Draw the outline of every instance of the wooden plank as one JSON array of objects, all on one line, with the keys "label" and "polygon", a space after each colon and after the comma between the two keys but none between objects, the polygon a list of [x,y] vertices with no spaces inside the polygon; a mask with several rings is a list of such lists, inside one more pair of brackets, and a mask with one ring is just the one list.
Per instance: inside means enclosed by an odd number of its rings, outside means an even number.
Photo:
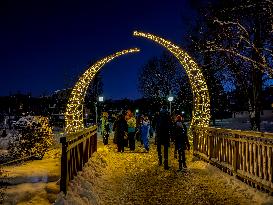
[{"label": "wooden plank", "polygon": [[264,146],[262,146],[262,172],[263,170],[262,175],[262,177],[265,181],[266,179],[267,174],[266,165],[267,162],[266,157],[267,159],[266,154],[266,147]]},{"label": "wooden plank", "polygon": [[253,164],[254,166],[253,161],[253,143],[249,143],[249,148],[250,162],[250,171],[249,169],[250,174],[254,175],[253,174],[254,167]]},{"label": "wooden plank", "polygon": [[272,153],[273,149],[271,148],[269,148],[269,156],[268,154],[269,160],[269,177],[270,187],[273,188],[273,165],[272,160],[273,162],[272,156],[273,158]]},{"label": "wooden plank", "polygon": [[246,170],[245,170],[248,174],[249,170],[249,162],[250,164],[249,159],[249,144],[247,141],[245,144],[246,148],[245,146],[245,152],[246,158],[245,156],[246,168],[245,166]]},{"label": "wooden plank", "polygon": [[60,187],[60,191],[62,191],[65,195],[67,192],[68,176],[67,158],[67,146],[66,137],[60,139],[62,144],[61,162],[61,174]]},{"label": "wooden plank", "polygon": [[75,147],[84,141],[86,141],[88,137],[89,138],[95,137],[96,133],[96,132],[97,131],[93,132],[90,134],[89,134],[86,136],[77,141],[74,142],[68,145],[68,150],[69,150]]},{"label": "wooden plank", "polygon": [[256,144],[254,144],[254,176],[258,176],[258,148]]},{"label": "wooden plank", "polygon": [[[239,169],[242,170],[243,168],[242,167],[243,165],[242,160],[243,162],[242,157],[242,142],[238,141],[239,145],[239,155],[238,153],[239,159]],[[235,142],[237,142],[236,140]]]},{"label": "wooden plank", "polygon": [[239,149],[238,151],[239,147],[239,142],[234,141],[233,144],[233,152],[232,167],[234,172],[237,173],[238,161],[238,157],[239,155],[238,153]]},{"label": "wooden plank", "polygon": [[242,171],[245,172],[246,170],[246,163],[245,148],[245,142],[243,142],[242,145],[242,160],[243,162],[242,167]]},{"label": "wooden plank", "polygon": [[258,165],[257,163],[258,167],[258,175],[261,179],[262,175],[262,166],[261,164],[262,160],[261,162],[262,155],[261,157],[262,153],[261,147],[259,144],[258,149]]}]

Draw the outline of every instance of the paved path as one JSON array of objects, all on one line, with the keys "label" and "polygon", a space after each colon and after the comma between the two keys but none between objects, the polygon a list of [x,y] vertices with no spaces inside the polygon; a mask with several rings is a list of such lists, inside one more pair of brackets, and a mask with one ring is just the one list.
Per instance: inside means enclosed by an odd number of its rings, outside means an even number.
[{"label": "paved path", "polygon": [[107,146],[99,145],[98,151],[88,163],[82,172],[70,185],[68,193],[66,197],[59,196],[57,204],[93,204],[115,204],[119,205],[126,204],[137,204],[141,205],[156,204],[172,205],[179,204],[273,204],[273,198],[252,188],[236,179],[222,172],[218,169],[208,164],[193,157],[189,151],[187,154],[188,172],[177,172],[178,164],[177,160],[173,158],[173,146],[170,152],[170,170],[164,170],[162,166],[158,166],[156,151],[156,147],[152,145],[149,153],[143,151],[139,146],[135,152],[131,152],[127,150],[123,153],[117,153],[115,145],[112,144]]}]

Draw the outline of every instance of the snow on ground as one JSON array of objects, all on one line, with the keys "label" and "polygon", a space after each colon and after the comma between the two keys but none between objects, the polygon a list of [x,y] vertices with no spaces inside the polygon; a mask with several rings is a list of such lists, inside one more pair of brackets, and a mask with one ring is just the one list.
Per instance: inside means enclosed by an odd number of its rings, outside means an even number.
[{"label": "snow on ground", "polygon": [[43,205],[48,205],[54,203],[54,202],[59,191],[59,186],[54,182],[47,183],[43,182],[38,182],[40,183],[26,183],[20,184],[13,186],[9,186],[5,191],[5,199],[3,203],[5,205],[9,205],[13,204],[24,205],[32,204]]},{"label": "snow on ground", "polygon": [[[250,121],[249,123],[249,118],[227,118],[229,119],[216,120],[216,124],[215,127],[219,127],[231,129],[240,130],[250,130],[251,126]],[[262,132],[273,132],[273,123],[272,119],[266,119],[262,121],[261,122],[260,127]]]},{"label": "snow on ground", "polygon": [[100,141],[98,150],[87,164],[82,172],[71,182],[66,196],[59,194],[56,204],[76,204],[74,205],[92,204],[115,204],[119,205],[126,204],[169,204],[173,205],[178,204],[273,204],[273,198],[264,193],[258,191],[254,189],[214,167],[194,157],[188,151],[187,156],[188,172],[177,172],[178,164],[177,160],[173,158],[173,147],[171,148],[169,165],[171,166],[170,170],[164,170],[162,166],[158,166],[156,147],[152,145],[149,153],[143,151],[142,147],[137,147],[136,151],[132,152],[127,149],[124,153],[116,153],[116,145],[103,146]]},{"label": "snow on ground", "polygon": [[[42,160],[37,160],[25,162],[19,165],[5,166],[3,168],[7,177],[3,178],[10,184],[4,192],[4,200],[3,204],[9,205],[10,204],[22,204],[20,205],[33,204],[46,205],[51,204],[55,201],[59,192],[59,186],[57,183],[60,177],[60,149],[52,149],[46,153]],[[1,177],[0,180],[3,180]]]}]

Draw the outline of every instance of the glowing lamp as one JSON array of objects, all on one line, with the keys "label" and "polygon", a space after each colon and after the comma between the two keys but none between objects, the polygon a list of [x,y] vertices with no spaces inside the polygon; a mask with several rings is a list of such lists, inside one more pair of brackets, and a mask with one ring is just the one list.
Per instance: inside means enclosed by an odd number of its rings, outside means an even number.
[{"label": "glowing lamp", "polygon": [[98,102],[103,102],[104,101],[104,97],[103,96],[99,96],[98,100],[100,101]]},{"label": "glowing lamp", "polygon": [[169,102],[172,102],[174,98],[173,96],[169,96],[168,99]]}]

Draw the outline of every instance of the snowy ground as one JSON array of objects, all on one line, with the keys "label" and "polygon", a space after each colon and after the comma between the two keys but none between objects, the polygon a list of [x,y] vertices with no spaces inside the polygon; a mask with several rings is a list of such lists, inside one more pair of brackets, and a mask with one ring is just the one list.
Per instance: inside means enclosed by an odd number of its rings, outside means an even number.
[{"label": "snowy ground", "polygon": [[173,157],[173,146],[170,152],[170,170],[164,170],[162,166],[158,166],[156,148],[152,145],[149,153],[143,151],[142,147],[138,147],[136,151],[132,152],[126,150],[125,153],[116,153],[116,145],[103,146],[100,141],[98,150],[87,164],[84,169],[71,183],[67,195],[64,197],[61,193],[58,197],[56,204],[103,204],[115,204],[119,205],[124,204],[168,204],[172,205],[179,204],[273,204],[273,198],[252,188],[240,181],[222,172],[218,169],[208,164],[193,157],[189,151],[187,154],[188,172],[177,172],[178,165],[177,161]]},{"label": "snowy ground", "polygon": [[21,164],[17,165],[9,166],[4,166],[3,168],[6,178],[0,177],[0,181],[4,181],[3,180],[9,184],[4,191],[4,200],[2,203],[7,205],[14,204],[26,205],[27,204],[34,204],[45,205],[52,204],[56,199],[59,192],[59,186],[57,182],[60,177],[60,149],[53,149],[47,153],[42,160],[37,160],[25,162]]},{"label": "snowy ground", "polygon": [[[228,118],[230,119],[216,120],[216,127],[220,127],[224,128],[240,130],[250,130],[251,124],[250,126],[249,118]],[[264,132],[273,132],[273,123],[272,119],[263,119],[261,122],[261,131]]]}]

